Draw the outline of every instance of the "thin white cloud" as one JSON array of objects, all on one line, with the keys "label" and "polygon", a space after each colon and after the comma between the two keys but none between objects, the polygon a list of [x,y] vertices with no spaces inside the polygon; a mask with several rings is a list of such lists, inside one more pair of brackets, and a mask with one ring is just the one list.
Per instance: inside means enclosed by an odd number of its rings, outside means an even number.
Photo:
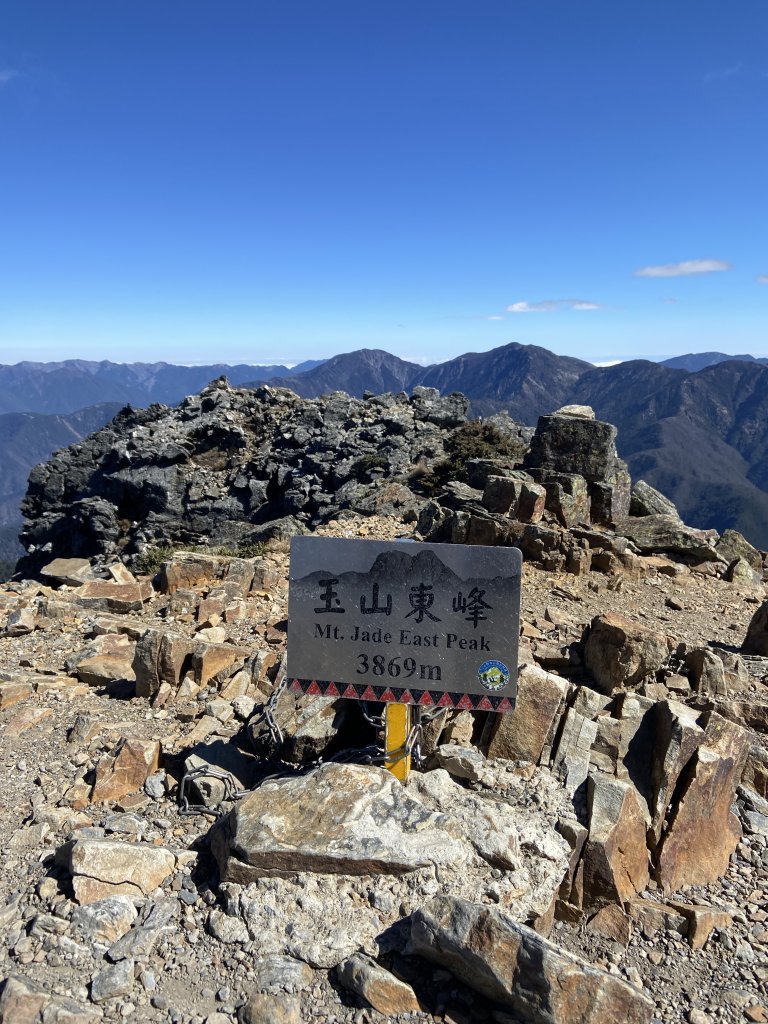
[{"label": "thin white cloud", "polygon": [[556,300],[545,300],[533,303],[525,301],[517,301],[506,308],[507,313],[544,313],[567,309],[578,311],[592,311],[604,308],[598,304],[590,301],[578,299],[560,299]]},{"label": "thin white cloud", "polygon": [[490,315],[485,317],[486,320],[493,321],[502,321],[505,319],[503,315]]},{"label": "thin white cloud", "polygon": [[9,68],[0,70],[0,88],[2,88],[14,79],[19,77],[19,73],[15,70]]},{"label": "thin white cloud", "polygon": [[733,65],[727,67],[715,69],[707,73],[704,77],[704,82],[707,83],[713,81],[729,79],[738,75],[743,71],[743,62],[739,61]]},{"label": "thin white cloud", "polygon": [[613,366],[621,364],[624,360],[614,359],[615,360],[600,361],[593,364],[597,367],[604,368]]},{"label": "thin white cloud", "polygon": [[694,259],[671,264],[648,266],[639,269],[634,272],[634,276],[653,278],[668,278],[726,271],[731,269],[731,264],[725,261],[709,259]]},{"label": "thin white cloud", "polygon": [[768,285],[768,274],[761,274],[763,275],[758,275],[757,279],[758,283]]}]

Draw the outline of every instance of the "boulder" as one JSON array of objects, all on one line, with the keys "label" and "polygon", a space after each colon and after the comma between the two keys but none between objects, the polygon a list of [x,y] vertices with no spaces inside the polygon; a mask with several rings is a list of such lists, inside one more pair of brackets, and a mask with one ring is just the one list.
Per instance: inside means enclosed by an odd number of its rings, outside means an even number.
[{"label": "boulder", "polygon": [[115,840],[77,839],[59,848],[56,853],[56,862],[70,871],[76,901],[81,904],[88,904],[106,897],[122,894],[130,896],[146,896],[155,890],[175,868],[177,858],[170,850],[148,844],[123,842]]},{"label": "boulder", "polygon": [[531,1024],[615,1024],[618,1020],[629,1024],[650,1024],[655,1003],[622,979],[592,966],[515,921],[502,910],[446,896],[435,898],[413,915],[409,949],[456,975],[463,983],[513,1013],[515,1018]]},{"label": "boulder", "polygon": [[560,677],[547,672],[535,665],[523,665],[519,673],[517,699],[513,712],[497,716],[495,729],[488,750],[488,757],[527,761],[538,764],[545,748],[551,748],[557,724],[564,709],[569,687],[568,683]]},{"label": "boulder", "polygon": [[601,692],[609,694],[618,688],[633,687],[654,676],[667,659],[669,652],[665,634],[641,625],[617,613],[609,612],[593,619],[584,636],[584,663]]},{"label": "boulder", "polygon": [[598,907],[606,903],[627,903],[646,887],[649,880],[649,860],[646,845],[646,813],[632,784],[601,775],[594,775],[589,778],[588,789],[589,813],[589,833],[584,852],[584,907]]},{"label": "boulder", "polygon": [[666,893],[689,886],[710,884],[727,872],[730,857],[742,835],[738,819],[731,809],[747,750],[749,736],[745,730],[714,713],[703,716],[704,737],[678,782],[680,795],[668,815],[668,825],[662,837],[656,859],[656,878]]},{"label": "boulder", "polygon": [[463,863],[471,853],[471,848],[445,831],[437,815],[409,796],[392,774],[383,769],[350,764],[326,763],[310,776],[267,782],[244,798],[216,828],[211,842],[223,879],[245,883],[266,876],[285,876],[301,871],[348,874],[400,874],[431,865]]},{"label": "boulder", "polygon": [[687,556],[698,561],[725,561],[715,548],[712,531],[701,531],[685,526],[675,515],[655,514],[640,517],[630,517],[618,518],[615,523],[616,533],[632,541],[642,553],[669,552],[674,554]]},{"label": "boulder", "polygon": [[723,560],[729,563],[738,559],[744,560],[754,570],[761,574],[763,565],[761,552],[748,542],[742,534],[732,529],[726,529],[715,544],[715,549]]},{"label": "boulder", "polygon": [[711,650],[707,648],[696,648],[686,653],[685,664],[691,682],[696,692],[703,695],[715,697],[722,697],[727,696],[723,661]]},{"label": "boulder", "polygon": [[680,520],[680,516],[674,503],[660,492],[642,480],[637,480],[632,488],[629,513],[633,517],[643,517],[655,515],[664,515]]}]

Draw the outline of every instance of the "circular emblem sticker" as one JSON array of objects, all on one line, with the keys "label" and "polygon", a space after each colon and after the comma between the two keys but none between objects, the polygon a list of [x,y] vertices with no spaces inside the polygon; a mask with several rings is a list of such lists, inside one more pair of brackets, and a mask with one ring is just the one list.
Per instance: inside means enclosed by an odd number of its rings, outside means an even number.
[{"label": "circular emblem sticker", "polygon": [[503,688],[509,683],[510,677],[509,670],[505,664],[499,661],[494,660],[490,660],[485,662],[479,667],[477,675],[482,686],[488,690],[493,691],[497,691]]}]

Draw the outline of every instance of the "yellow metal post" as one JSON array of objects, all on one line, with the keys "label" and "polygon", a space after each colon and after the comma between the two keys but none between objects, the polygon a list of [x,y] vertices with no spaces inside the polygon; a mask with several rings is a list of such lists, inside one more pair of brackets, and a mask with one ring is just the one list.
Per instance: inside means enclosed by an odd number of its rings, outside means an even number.
[{"label": "yellow metal post", "polygon": [[386,704],[385,713],[385,747],[386,759],[385,766],[400,782],[405,782],[409,775],[411,764],[411,755],[404,756],[406,744],[411,728],[411,709],[409,704],[392,702]]}]

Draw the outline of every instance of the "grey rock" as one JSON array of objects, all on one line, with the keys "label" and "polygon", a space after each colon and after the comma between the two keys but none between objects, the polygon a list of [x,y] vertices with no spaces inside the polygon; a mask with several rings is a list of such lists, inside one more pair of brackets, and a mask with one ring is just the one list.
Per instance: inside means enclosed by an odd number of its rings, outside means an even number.
[{"label": "grey rock", "polygon": [[307,964],[290,956],[278,955],[269,955],[256,960],[253,965],[254,977],[251,981],[251,985],[254,991],[274,994],[284,991],[290,993],[300,992],[308,988],[313,982],[314,972]]},{"label": "grey rock", "polygon": [[75,908],[72,917],[72,925],[82,935],[90,940],[105,943],[111,943],[126,933],[132,926],[138,915],[132,899],[122,894],[103,898],[87,905]]},{"label": "grey rock", "polygon": [[726,529],[716,542],[715,547],[722,559],[729,563],[737,559],[743,559],[754,571],[762,572],[762,553],[751,544],[742,534],[732,529]]},{"label": "grey rock", "polygon": [[470,747],[466,747],[453,743],[440,745],[434,754],[435,763],[454,777],[471,781],[480,781],[486,775],[485,766],[486,759],[480,751]]},{"label": "grey rock", "polygon": [[249,941],[249,934],[245,923],[238,918],[231,917],[217,910],[211,910],[207,922],[207,930],[220,941],[227,943],[245,943]]},{"label": "grey rock", "polygon": [[133,960],[126,959],[116,964],[106,967],[94,976],[91,983],[91,1001],[98,1003],[128,995],[132,992],[134,984],[134,971],[135,965]]},{"label": "grey rock", "polygon": [[632,541],[640,551],[645,553],[664,552],[687,556],[702,561],[724,561],[714,544],[713,531],[704,531],[696,530],[684,525],[675,516],[659,514],[654,514],[641,517],[618,518],[615,524],[616,532]]},{"label": "grey rock", "polygon": [[642,480],[637,480],[632,488],[629,515],[637,517],[641,517],[653,515],[663,515],[670,516],[679,520],[680,516],[674,503],[660,492]]},{"label": "grey rock", "polygon": [[455,864],[466,860],[471,850],[466,844],[453,838],[442,828],[440,818],[406,794],[399,782],[383,769],[328,763],[311,775],[266,783],[243,799],[214,831],[212,845],[223,879],[245,882],[265,876],[290,874],[299,870],[351,874],[403,873],[428,865]]}]

